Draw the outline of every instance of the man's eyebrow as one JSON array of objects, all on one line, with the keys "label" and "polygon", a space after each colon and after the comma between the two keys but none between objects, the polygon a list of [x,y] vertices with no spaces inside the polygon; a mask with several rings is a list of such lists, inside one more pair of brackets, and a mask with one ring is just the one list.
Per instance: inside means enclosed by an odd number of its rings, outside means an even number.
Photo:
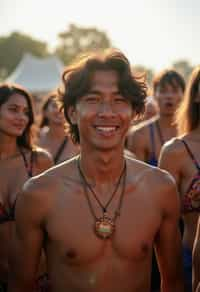
[{"label": "man's eyebrow", "polygon": [[[86,94],[101,94],[101,91],[94,89],[90,89],[92,90],[88,90]],[[112,92],[112,94],[117,95],[117,94],[121,94],[121,91],[119,90],[115,90],[117,91]]]},{"label": "man's eyebrow", "polygon": [[101,94],[101,92],[99,90],[91,89],[87,91],[86,95],[91,94]]},{"label": "man's eyebrow", "polygon": [[119,90],[117,90],[112,93],[115,95],[121,94],[121,91]]}]

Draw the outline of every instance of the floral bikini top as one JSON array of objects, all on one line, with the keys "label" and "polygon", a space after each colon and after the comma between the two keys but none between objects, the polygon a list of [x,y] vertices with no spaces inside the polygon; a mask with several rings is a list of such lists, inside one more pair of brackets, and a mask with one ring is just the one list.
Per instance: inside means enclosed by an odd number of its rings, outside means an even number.
[{"label": "floral bikini top", "polygon": [[200,198],[198,200],[192,199],[198,196],[200,197],[200,165],[199,164],[195,158],[189,147],[185,141],[183,140],[181,140],[183,143],[197,170],[197,172],[195,176],[193,178],[191,182],[183,199],[183,213],[196,212],[200,212]]},{"label": "floral bikini top", "polygon": [[[2,203],[0,203],[0,224],[11,221],[14,221],[15,219],[15,208],[17,197],[14,203],[9,212],[6,209]],[[31,155],[30,162],[29,164],[24,153],[23,153],[21,149],[20,152],[22,156],[27,173],[28,177],[28,178],[32,177],[33,159],[34,153],[32,150]]]}]

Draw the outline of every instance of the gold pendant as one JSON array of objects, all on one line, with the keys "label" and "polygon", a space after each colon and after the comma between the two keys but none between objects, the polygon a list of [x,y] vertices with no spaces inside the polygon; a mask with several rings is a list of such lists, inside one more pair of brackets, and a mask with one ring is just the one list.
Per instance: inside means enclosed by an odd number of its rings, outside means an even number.
[{"label": "gold pendant", "polygon": [[100,218],[96,220],[95,227],[95,232],[97,235],[99,237],[103,239],[107,239],[111,237],[113,234],[115,230],[115,225],[112,219],[108,217],[108,216],[104,214],[103,217]]}]

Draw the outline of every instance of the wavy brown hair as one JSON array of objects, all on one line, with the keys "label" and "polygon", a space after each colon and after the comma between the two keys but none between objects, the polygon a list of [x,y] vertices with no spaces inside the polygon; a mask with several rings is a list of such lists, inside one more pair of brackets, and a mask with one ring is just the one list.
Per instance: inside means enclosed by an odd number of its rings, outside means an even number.
[{"label": "wavy brown hair", "polygon": [[138,115],[144,112],[144,104],[146,96],[146,92],[147,88],[145,82],[139,77],[134,76],[132,72],[130,63],[123,53],[118,50],[114,49],[107,49],[107,50],[100,52],[89,53],[81,57],[70,66],[66,68],[62,76],[63,87],[58,90],[60,98],[62,102],[65,116],[69,124],[71,136],[74,143],[80,143],[79,131],[77,125],[72,124],[68,115],[68,111],[69,107],[76,105],[77,101],[89,91],[91,84],[92,77],[95,72],[100,70],[104,71],[108,71],[113,70],[117,72],[119,77],[118,85],[119,89],[122,94],[131,104],[133,108]]},{"label": "wavy brown hair", "polygon": [[24,147],[24,148],[32,150],[34,148],[33,145],[33,132],[31,128],[34,122],[33,104],[31,95],[22,87],[18,85],[14,84],[13,84],[4,83],[0,85],[0,107],[9,100],[10,97],[15,94],[18,94],[23,96],[27,102],[28,106],[28,123],[22,135],[18,137],[17,138],[17,145],[20,147]]},{"label": "wavy brown hair", "polygon": [[198,127],[200,123],[200,100],[197,101],[197,98],[200,99],[200,66],[197,66],[192,72],[189,79],[184,97],[176,113],[175,120],[176,125],[177,123],[178,131],[180,135],[188,133]]}]

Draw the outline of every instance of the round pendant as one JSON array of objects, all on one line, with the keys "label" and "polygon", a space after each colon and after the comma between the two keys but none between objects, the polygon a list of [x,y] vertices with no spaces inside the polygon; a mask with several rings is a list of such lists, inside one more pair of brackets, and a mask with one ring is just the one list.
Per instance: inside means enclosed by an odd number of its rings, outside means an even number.
[{"label": "round pendant", "polygon": [[113,234],[115,229],[115,225],[112,219],[106,216],[104,216],[98,219],[97,220],[95,224],[95,232],[99,238],[105,239],[110,238]]}]

